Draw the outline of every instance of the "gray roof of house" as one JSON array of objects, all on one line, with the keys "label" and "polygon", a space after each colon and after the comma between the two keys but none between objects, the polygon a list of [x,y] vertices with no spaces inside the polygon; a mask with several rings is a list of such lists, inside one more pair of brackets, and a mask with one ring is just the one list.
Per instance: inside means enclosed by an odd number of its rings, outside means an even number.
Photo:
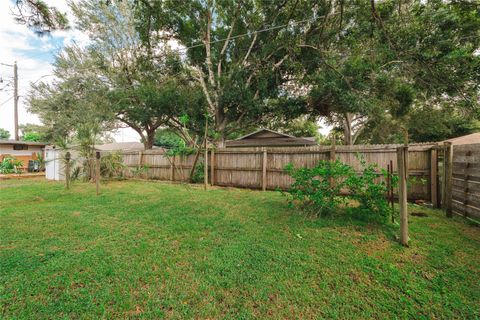
[{"label": "gray roof of house", "polygon": [[145,150],[144,145],[143,143],[139,142],[113,142],[115,143],[111,143],[100,145],[95,145],[95,149],[99,150],[100,151],[140,151]]},{"label": "gray roof of house", "polygon": [[11,140],[0,140],[0,144],[3,145],[22,145],[41,146],[46,146],[47,144],[48,143],[40,142],[27,141]]},{"label": "gray roof of house", "polygon": [[454,145],[476,144],[480,143],[480,132],[476,133],[475,133],[450,139],[444,141],[450,142]]},{"label": "gray roof of house", "polygon": [[309,146],[317,144],[313,137],[296,137],[264,128],[263,128],[254,132],[243,136],[235,140],[230,140],[226,142],[226,147],[246,147],[269,146]]}]

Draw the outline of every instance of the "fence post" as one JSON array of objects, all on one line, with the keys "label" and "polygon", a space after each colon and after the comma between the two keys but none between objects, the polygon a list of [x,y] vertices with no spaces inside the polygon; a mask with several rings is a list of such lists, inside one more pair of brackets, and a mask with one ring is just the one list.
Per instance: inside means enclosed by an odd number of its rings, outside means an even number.
[{"label": "fence post", "polygon": [[[389,207],[392,200],[391,193],[392,185],[391,166],[390,164],[387,164],[387,199]],[[392,223],[394,222],[394,212],[392,209],[391,215]]]},{"label": "fence post", "polygon": [[207,190],[208,184],[208,147],[207,149],[206,144],[205,142],[205,146],[204,163],[204,190]]},{"label": "fence post", "polygon": [[215,153],[213,148],[211,151],[211,165],[210,163],[211,169],[211,183],[212,187],[214,185],[215,173],[215,167],[214,169],[215,163]]},{"label": "fence post", "polygon": [[390,197],[390,202],[392,213],[392,224],[394,221],[394,189],[392,181],[394,175],[393,164],[393,160],[390,160],[390,170],[389,174],[390,178],[390,191],[389,189]]},{"label": "fence post", "polygon": [[138,166],[141,167],[143,163],[143,152],[141,151],[139,151],[138,155],[139,157],[138,162]]},{"label": "fence post", "polygon": [[177,157],[173,156],[172,161],[170,163],[170,180],[173,182],[175,179],[175,158]]},{"label": "fence post", "polygon": [[431,201],[433,207],[437,208],[438,206],[438,194],[437,175],[438,171],[437,156],[437,150],[434,146],[431,150],[431,156],[430,179]]},{"label": "fence post", "polygon": [[[138,169],[141,170],[143,163],[143,152],[141,151],[139,151],[138,156]],[[143,176],[143,173],[140,174]],[[143,171],[138,171],[141,172]]]},{"label": "fence post", "polygon": [[452,217],[452,182],[453,148],[451,142],[445,142],[444,145],[445,147],[444,166],[445,173],[444,178],[444,186],[445,194],[444,203],[444,207],[446,211],[446,217]]},{"label": "fence post", "polygon": [[66,152],[65,159],[66,160],[65,171],[66,189],[68,190],[70,187],[70,164],[71,156],[70,152]]},{"label": "fence post", "polygon": [[265,149],[263,149],[263,153],[262,170],[262,190],[265,191],[266,191],[267,185],[267,150]]},{"label": "fence post", "polygon": [[96,194],[99,195],[99,191],[100,175],[100,153],[98,150],[96,153],[96,168],[95,172],[96,190]]},{"label": "fence post", "polygon": [[[469,172],[470,166],[470,162],[468,158],[466,158],[465,168],[464,173],[464,198],[463,200],[464,210],[463,214],[466,219],[468,217],[468,213],[467,208],[469,201],[468,202],[469,188],[469,183],[470,177]],[[472,155],[472,151],[467,151],[466,156],[468,157]]]},{"label": "fence post", "polygon": [[[335,137],[336,136],[332,135],[331,144],[330,157],[330,161],[331,163],[335,161],[336,159],[336,142]],[[332,189],[335,185],[335,181],[333,177],[330,177],[329,180],[329,184]]]},{"label": "fence post", "polygon": [[400,217],[400,243],[405,246],[408,246],[408,219],[407,196],[407,180],[408,158],[408,146],[397,147],[397,164],[399,180],[399,195]]},{"label": "fence post", "polygon": [[335,161],[336,159],[336,141],[335,136],[332,136],[331,143],[332,146],[330,152],[330,161]]}]

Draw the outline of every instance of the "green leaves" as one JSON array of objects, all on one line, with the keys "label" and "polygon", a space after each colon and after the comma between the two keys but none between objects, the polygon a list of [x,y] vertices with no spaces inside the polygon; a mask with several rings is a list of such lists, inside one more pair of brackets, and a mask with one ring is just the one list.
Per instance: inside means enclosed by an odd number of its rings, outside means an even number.
[{"label": "green leaves", "polygon": [[[357,155],[362,167],[362,172],[358,175],[352,167],[338,160],[334,161],[321,160],[314,168],[296,168],[290,163],[283,169],[295,180],[286,194],[290,204],[299,204],[303,210],[321,215],[338,210],[343,206],[348,206],[352,213],[383,220],[389,213],[388,203],[386,199],[387,187],[385,180],[379,180],[382,175],[385,179],[388,173],[384,170],[378,172],[376,163],[367,165],[363,156]],[[397,184],[397,179],[393,177],[392,182],[393,186]]]},{"label": "green leaves", "polygon": [[1,128],[0,129],[0,139],[7,140],[5,139],[9,139],[10,135],[10,132],[8,130]]},{"label": "green leaves", "polygon": [[21,168],[23,164],[23,162],[12,157],[7,156],[7,157],[2,158],[4,159],[0,162],[0,174],[18,173],[22,173]]},{"label": "green leaves", "polygon": [[329,213],[338,208],[340,204],[346,203],[346,198],[340,196],[341,191],[348,185],[348,178],[354,175],[353,168],[337,160],[333,162],[322,160],[314,168],[300,168],[296,169],[293,164],[289,164],[285,167],[285,171],[295,180],[288,191],[288,199],[290,203],[299,202],[303,209],[320,215]]},{"label": "green leaves", "polygon": [[49,34],[53,31],[58,30],[64,30],[69,29],[69,23],[66,14],[61,12],[55,7],[48,6],[46,2],[42,0],[15,0],[15,5],[12,11],[16,22],[20,24],[25,25],[30,29],[34,31],[37,35],[41,36]]}]

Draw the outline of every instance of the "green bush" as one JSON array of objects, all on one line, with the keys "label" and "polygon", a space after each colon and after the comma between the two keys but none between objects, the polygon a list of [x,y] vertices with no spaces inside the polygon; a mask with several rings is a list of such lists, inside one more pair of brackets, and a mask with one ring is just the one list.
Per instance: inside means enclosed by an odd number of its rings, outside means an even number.
[{"label": "green bush", "polygon": [[148,170],[151,168],[147,165],[141,165],[143,166],[134,167],[134,168],[130,170],[130,174],[131,173],[133,177],[138,178],[140,178],[148,173]]},{"label": "green bush", "polygon": [[5,157],[0,164],[0,174],[19,173],[21,173],[21,169],[19,169],[23,166],[23,162],[12,157]]},{"label": "green bush", "polygon": [[204,181],[204,163],[198,163],[195,167],[194,174],[193,172],[192,179],[191,183],[203,183]]},{"label": "green bush", "polygon": [[[368,215],[381,219],[387,217],[389,212],[388,202],[386,196],[388,190],[386,180],[388,173],[387,171],[383,169],[378,172],[378,164],[371,164],[367,165],[365,159],[362,157],[358,157],[362,166],[362,173],[352,175],[347,181],[349,193],[349,198],[358,202],[358,206],[351,209],[354,213],[359,213],[363,216]],[[396,175],[391,179],[394,186],[397,180]],[[380,177],[386,178],[381,181]]]},{"label": "green bush", "polygon": [[101,177],[106,178],[122,178],[123,176],[124,170],[126,167],[124,163],[123,164],[123,159],[120,153],[108,153],[110,154],[103,155],[100,160],[100,171]]},{"label": "green bush", "polygon": [[[286,172],[295,180],[291,186],[287,193],[290,204],[300,203],[304,210],[313,211],[322,214],[326,214],[339,207],[339,205],[346,202],[345,198],[340,196],[341,190],[345,188],[348,182],[348,179],[354,175],[354,170],[349,166],[339,161],[328,161],[322,160],[314,168],[300,168],[296,169],[292,164],[288,164],[285,168]],[[331,179],[336,183],[329,183]]]},{"label": "green bush", "polygon": [[[386,198],[387,190],[387,186],[385,181],[379,181],[381,176],[388,177],[386,170],[377,171],[378,167],[376,164],[367,165],[363,157],[358,156],[362,167],[362,173],[358,175],[350,165],[337,161],[320,161],[317,166],[310,168],[294,168],[293,164],[288,164],[285,168],[286,172],[295,180],[289,189],[286,193],[290,205],[299,204],[302,209],[306,211],[322,215],[340,209],[342,205],[348,208],[350,212],[361,215],[383,220],[387,216],[389,211],[388,202]],[[395,184],[397,180],[394,176],[392,183]]]}]

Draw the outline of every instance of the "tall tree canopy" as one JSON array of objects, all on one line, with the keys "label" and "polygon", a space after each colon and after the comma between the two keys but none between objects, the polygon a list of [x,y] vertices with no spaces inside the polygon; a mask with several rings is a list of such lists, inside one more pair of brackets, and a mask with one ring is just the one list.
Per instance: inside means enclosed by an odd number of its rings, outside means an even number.
[{"label": "tall tree canopy", "polygon": [[233,2],[229,1],[209,1],[197,0],[180,2],[167,0],[160,2],[140,1],[136,7],[138,26],[145,42],[152,30],[160,32],[165,36],[176,40],[183,46],[193,73],[200,84],[206,97],[209,114],[213,117],[216,143],[222,147],[228,135],[249,126],[260,123],[278,112],[275,100],[288,98],[288,93],[281,87],[295,77],[297,67],[295,63],[300,46],[310,38],[316,38],[324,22],[319,17],[326,12],[326,2],[310,1],[259,1],[249,0]]},{"label": "tall tree canopy", "polygon": [[344,127],[345,144],[352,144],[359,136],[364,135],[363,129],[388,122],[390,126],[402,127],[406,131],[415,120],[416,125],[429,126],[428,119],[424,117],[425,123],[419,123],[419,118],[410,116],[413,110],[440,110],[448,104],[457,118],[479,117],[480,54],[480,6],[474,2],[433,0],[425,1],[341,1],[332,6],[329,20],[330,30],[337,28],[339,32],[330,35],[326,33],[317,44],[309,48],[318,55],[316,68],[305,68],[310,74],[305,83],[313,86],[309,96],[310,110],[329,119],[332,124]]},{"label": "tall tree canopy", "polygon": [[[58,80],[54,86],[38,85],[32,96],[31,103],[31,110],[40,114],[43,119],[49,118],[49,114],[57,108],[52,104],[56,96],[68,98],[70,110],[64,110],[63,113],[74,113],[80,116],[88,109],[82,108],[82,103],[92,100],[98,104],[97,108],[90,109],[94,121],[101,120],[110,123],[121,122],[132,128],[139,134],[147,149],[151,148],[154,142],[155,132],[159,127],[166,126],[174,127],[187,138],[191,138],[179,119],[182,115],[190,113],[192,118],[201,116],[205,98],[196,83],[183,68],[180,56],[171,50],[167,42],[161,40],[155,33],[148,34],[152,41],[142,42],[134,24],[133,15],[129,2],[121,2],[109,5],[96,1],[78,1],[72,4],[72,9],[78,21],[78,28],[90,36],[91,42],[85,49],[74,46],[67,47],[57,59],[55,66]],[[60,121],[54,117],[50,121]]]},{"label": "tall tree canopy", "polygon": [[[480,6],[473,1],[413,0],[356,1],[302,0],[240,0],[235,2],[222,0],[107,1],[81,0],[71,5],[78,21],[78,28],[90,36],[91,42],[87,48],[68,47],[56,62],[59,81],[51,87],[37,86],[37,93],[32,100],[32,110],[40,112],[40,100],[65,99],[79,112],[82,101],[76,104],[71,101],[95,98],[102,106],[93,110],[106,124],[122,122],[137,131],[148,149],[154,144],[155,131],[159,128],[170,128],[190,144],[196,144],[206,121],[210,123],[209,137],[219,146],[223,146],[226,139],[246,130],[260,126],[288,129],[286,125],[303,118],[302,126],[313,128],[312,123],[323,117],[343,133],[344,143],[367,142],[392,142],[404,139],[407,132],[412,140],[437,139],[468,132],[476,127],[475,121],[479,119],[480,53]],[[433,120],[438,129],[437,133],[427,130]],[[54,110],[57,105],[43,102]]]}]

